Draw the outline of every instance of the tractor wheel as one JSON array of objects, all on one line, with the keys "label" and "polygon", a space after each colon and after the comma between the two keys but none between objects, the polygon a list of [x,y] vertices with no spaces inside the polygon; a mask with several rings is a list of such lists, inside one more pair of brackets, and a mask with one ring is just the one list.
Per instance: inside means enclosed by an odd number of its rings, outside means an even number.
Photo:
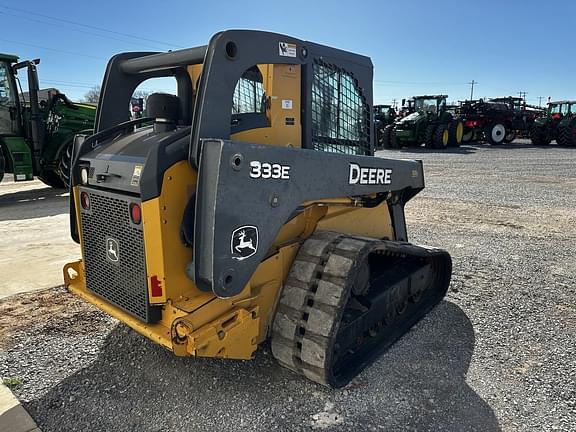
[{"label": "tractor wheel", "polygon": [[60,155],[59,166],[59,174],[65,188],[69,190],[70,182],[70,176],[72,153],[72,149],[73,141],[68,142],[62,150]]},{"label": "tractor wheel", "polygon": [[508,130],[506,134],[504,139],[504,143],[510,143],[515,140],[517,135],[515,131],[511,130]]},{"label": "tractor wheel", "polygon": [[576,124],[573,123],[567,126],[563,126],[559,128],[558,134],[557,143],[562,146],[576,146]]},{"label": "tractor wheel", "polygon": [[484,131],[485,138],[488,143],[492,145],[498,145],[503,143],[506,135],[506,128],[503,124],[499,123],[495,123],[487,126]]},{"label": "tractor wheel", "polygon": [[474,136],[474,130],[469,130],[469,131],[464,133],[462,137],[462,142],[465,143],[472,141],[472,140]]},{"label": "tractor wheel", "polygon": [[428,125],[425,132],[425,138],[424,142],[426,148],[434,148],[434,138],[435,126],[433,125]]},{"label": "tractor wheel", "polygon": [[551,140],[545,128],[541,127],[533,126],[530,132],[530,138],[533,145],[538,146],[542,146],[549,145]]},{"label": "tractor wheel", "polygon": [[382,131],[381,135],[381,139],[379,143],[379,149],[383,148],[386,149],[392,148],[392,138],[394,138],[394,143],[396,142],[395,137],[392,137],[393,133],[394,133],[393,129],[393,125],[387,125]]},{"label": "tractor wheel", "polygon": [[444,149],[448,147],[449,141],[449,126],[446,124],[441,124],[437,126],[437,127],[434,133],[434,148],[439,149]]},{"label": "tractor wheel", "polygon": [[43,183],[53,188],[58,189],[64,189],[65,185],[57,171],[50,170],[46,170],[41,173],[38,177]]},{"label": "tractor wheel", "polygon": [[464,130],[464,126],[461,120],[452,120],[449,124],[448,129],[449,137],[449,141],[448,145],[454,147],[459,147],[463,140]]},{"label": "tractor wheel", "polygon": [[4,176],[5,172],[5,159],[2,153],[1,147],[0,149],[0,182],[1,182]]}]

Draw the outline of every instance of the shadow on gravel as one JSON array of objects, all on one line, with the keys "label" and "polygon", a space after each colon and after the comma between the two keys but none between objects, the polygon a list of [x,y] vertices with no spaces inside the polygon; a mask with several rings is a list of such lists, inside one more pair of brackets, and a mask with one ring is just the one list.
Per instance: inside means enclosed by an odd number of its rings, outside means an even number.
[{"label": "shadow on gravel", "polygon": [[330,430],[499,431],[499,425],[491,408],[465,381],[474,346],[474,331],[465,313],[457,305],[444,301],[389,351],[344,389],[330,390],[310,382],[277,365],[266,346],[259,351],[254,360],[245,362],[204,359],[178,358],[120,324],[112,331],[94,362],[58,384],[40,399],[29,402],[24,405],[44,432],[77,430],[98,431],[263,430],[307,430],[311,427],[325,425]]},{"label": "shadow on gravel", "polygon": [[469,144],[477,147],[481,147],[487,149],[540,149],[544,150],[551,149],[564,149],[564,150],[573,148],[575,147],[571,147],[561,146],[553,142],[548,145],[538,146],[533,144],[529,142],[515,142],[499,144],[492,145],[486,142],[475,142]]},{"label": "shadow on gravel", "polygon": [[[400,149],[396,149],[397,153],[402,153],[406,152],[411,153],[427,153],[450,154],[472,154],[476,152],[476,150],[474,147],[466,146],[461,146],[459,147],[449,147],[445,149],[437,149],[421,147],[404,147]],[[396,151],[393,149],[387,149],[387,151]]]},{"label": "shadow on gravel", "polygon": [[69,201],[68,191],[48,187],[36,189],[27,190],[4,194],[0,195],[0,221],[11,220],[19,220],[58,215],[59,214],[68,213],[69,209],[68,205]]}]

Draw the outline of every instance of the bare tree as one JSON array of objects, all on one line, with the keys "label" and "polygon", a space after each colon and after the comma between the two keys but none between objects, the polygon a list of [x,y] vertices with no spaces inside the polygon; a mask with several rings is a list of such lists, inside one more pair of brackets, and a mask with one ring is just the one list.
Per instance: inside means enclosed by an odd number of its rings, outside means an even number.
[{"label": "bare tree", "polygon": [[98,84],[98,86],[95,86],[87,92],[84,96],[83,100],[84,102],[93,103],[98,103],[101,90],[101,88]]},{"label": "bare tree", "polygon": [[137,90],[135,91],[134,92],[132,98],[137,99],[141,98],[145,100],[146,100],[149,95],[153,93],[152,91],[142,90]]}]

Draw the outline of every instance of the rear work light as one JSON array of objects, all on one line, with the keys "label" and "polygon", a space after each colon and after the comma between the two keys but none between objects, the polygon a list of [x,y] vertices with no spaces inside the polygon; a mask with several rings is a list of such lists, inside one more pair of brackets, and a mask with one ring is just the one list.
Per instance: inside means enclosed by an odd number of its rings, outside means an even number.
[{"label": "rear work light", "polygon": [[141,223],[141,208],[139,204],[135,203],[131,203],[129,207],[130,209],[130,214],[132,222],[137,225]]},{"label": "rear work light", "polygon": [[89,194],[86,192],[81,192],[80,196],[80,200],[82,208],[86,210],[89,210],[90,208],[90,201]]}]

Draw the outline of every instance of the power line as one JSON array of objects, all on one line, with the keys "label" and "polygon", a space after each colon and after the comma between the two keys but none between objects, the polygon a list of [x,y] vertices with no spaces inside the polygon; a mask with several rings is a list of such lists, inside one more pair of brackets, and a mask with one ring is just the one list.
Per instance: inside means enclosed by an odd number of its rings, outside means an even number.
[{"label": "power line", "polygon": [[159,50],[159,47],[147,44],[143,44],[142,42],[131,41],[126,39],[117,38],[112,36],[106,35],[70,27],[53,22],[38,19],[19,15],[11,14],[0,10],[0,14],[3,15],[42,24],[63,28],[67,30],[73,31],[98,37],[117,41],[141,47],[144,46],[155,50]]},{"label": "power line", "polygon": [[170,46],[180,48],[184,48],[183,46],[179,46],[175,44],[152,39],[141,37],[126,33],[116,31],[74,21],[57,17],[52,16],[17,8],[6,6],[1,4],[0,7],[6,9],[27,14],[38,16],[65,23],[83,27],[104,32],[118,35],[135,39],[154,43],[162,45]]},{"label": "power line", "polygon": [[63,82],[56,82],[48,80],[40,79],[41,83],[44,83],[52,85],[59,87],[75,88],[79,88],[90,89],[96,86],[97,85],[85,85],[75,84]]},{"label": "power line", "polygon": [[50,79],[46,79],[42,78],[42,81],[55,83],[60,84],[72,84],[76,85],[93,86],[97,84],[85,82],[67,81]]},{"label": "power line", "polygon": [[420,85],[461,85],[465,83],[460,82],[430,82],[408,81],[404,81],[382,80],[374,80],[374,83],[379,84],[385,85],[386,84],[397,84]]},{"label": "power line", "polygon": [[57,52],[66,54],[74,56],[80,56],[93,59],[100,60],[108,60],[102,57],[92,56],[87,54],[68,51],[58,49],[54,48],[46,47],[39,45],[4,39],[0,39],[0,41],[10,43],[31,47],[39,49]]}]

